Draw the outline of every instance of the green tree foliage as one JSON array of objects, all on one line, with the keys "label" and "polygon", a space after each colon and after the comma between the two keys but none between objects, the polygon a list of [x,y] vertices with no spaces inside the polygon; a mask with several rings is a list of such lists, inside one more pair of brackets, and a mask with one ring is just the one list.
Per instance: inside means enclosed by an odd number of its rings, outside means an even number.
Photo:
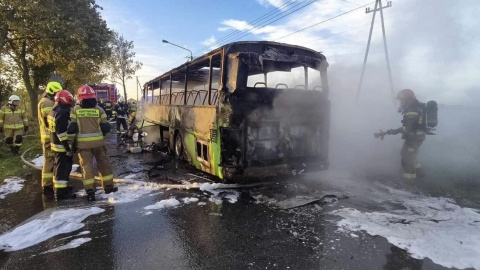
[{"label": "green tree foliage", "polygon": [[14,60],[30,99],[31,113],[36,114],[36,107],[41,89],[48,81],[53,72],[57,71],[63,79],[65,88],[74,89],[84,83],[101,81],[105,75],[100,72],[100,67],[110,54],[109,42],[113,39],[113,34],[99,14],[100,7],[92,0],[41,0],[41,4],[36,0],[0,0],[0,18],[5,19],[0,24],[0,52]]},{"label": "green tree foliage", "polygon": [[5,79],[4,78],[0,78],[0,106],[2,106],[7,102],[8,98],[13,91],[13,85]]},{"label": "green tree foliage", "polygon": [[143,64],[138,61],[134,61],[135,53],[133,50],[134,48],[133,41],[128,41],[121,35],[114,33],[114,38],[110,45],[111,51],[111,56],[108,62],[108,68],[110,72],[112,81],[121,85],[122,85],[124,93],[125,100],[127,100],[126,84],[126,80],[131,79],[135,72],[141,68]]}]

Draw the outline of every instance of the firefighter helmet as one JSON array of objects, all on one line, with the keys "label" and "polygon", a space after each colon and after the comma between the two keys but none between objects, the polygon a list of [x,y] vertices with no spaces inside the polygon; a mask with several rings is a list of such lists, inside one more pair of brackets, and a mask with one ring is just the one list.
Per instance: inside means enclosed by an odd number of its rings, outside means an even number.
[{"label": "firefighter helmet", "polygon": [[55,95],[55,94],[63,89],[62,85],[58,82],[54,81],[52,81],[48,83],[46,87],[46,92],[51,95]]},{"label": "firefighter helmet", "polygon": [[118,100],[118,102],[122,103],[126,101],[125,100],[123,97],[120,97]]},{"label": "firefighter helmet", "polygon": [[408,100],[412,100],[416,99],[416,97],[414,93],[411,89],[404,89],[398,92],[396,99],[397,97],[397,100],[404,100],[404,101]]},{"label": "firefighter helmet", "polygon": [[8,104],[10,104],[10,106],[13,102],[14,101],[20,101],[20,97],[16,95],[11,95],[8,100]]},{"label": "firefighter helmet", "polygon": [[61,104],[68,105],[72,105],[74,102],[74,98],[73,96],[68,90],[64,89],[65,90],[62,90],[55,95],[55,102]]},{"label": "firefighter helmet", "polygon": [[78,98],[81,102],[81,100],[90,99],[95,99],[96,97],[95,91],[89,86],[87,85],[82,85],[78,90],[77,92]]}]

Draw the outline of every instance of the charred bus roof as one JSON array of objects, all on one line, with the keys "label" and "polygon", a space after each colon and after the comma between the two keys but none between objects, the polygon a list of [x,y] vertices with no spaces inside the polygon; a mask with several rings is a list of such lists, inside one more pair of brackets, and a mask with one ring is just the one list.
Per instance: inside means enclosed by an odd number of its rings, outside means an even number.
[{"label": "charred bus roof", "polygon": [[147,86],[157,83],[162,79],[169,79],[171,74],[176,74],[180,76],[184,76],[186,67],[194,66],[215,55],[222,53],[225,55],[237,54],[250,65],[258,68],[255,73],[262,73],[267,67],[258,61],[260,55],[260,60],[271,61],[281,61],[290,62],[290,65],[286,65],[286,69],[300,66],[300,64],[295,65],[295,62],[315,69],[319,69],[328,66],[326,58],[322,53],[305,47],[283,43],[267,41],[240,41],[227,44],[220,47],[181,65],[145,83],[144,86],[148,89],[157,88]]}]

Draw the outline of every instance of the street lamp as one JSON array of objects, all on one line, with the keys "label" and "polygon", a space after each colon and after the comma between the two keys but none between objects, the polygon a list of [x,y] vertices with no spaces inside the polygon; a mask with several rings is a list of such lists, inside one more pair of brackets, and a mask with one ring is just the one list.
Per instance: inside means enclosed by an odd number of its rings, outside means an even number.
[{"label": "street lamp", "polygon": [[167,43],[177,47],[181,48],[190,52],[190,61],[194,60],[193,59],[193,56],[192,51],[188,49],[178,45],[170,42],[166,40],[162,40],[163,43]]}]

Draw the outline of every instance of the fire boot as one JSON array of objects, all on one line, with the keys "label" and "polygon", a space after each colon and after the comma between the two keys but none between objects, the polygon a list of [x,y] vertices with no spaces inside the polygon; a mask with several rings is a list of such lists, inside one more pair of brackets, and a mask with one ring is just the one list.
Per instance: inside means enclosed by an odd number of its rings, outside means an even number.
[{"label": "fire boot", "polygon": [[16,155],[18,155],[20,146],[13,146],[13,153]]},{"label": "fire boot", "polygon": [[44,186],[43,189],[43,193],[45,197],[50,198],[54,198],[55,194],[53,187],[53,186],[49,185],[51,186]]},{"label": "fire boot", "polygon": [[74,193],[73,192],[73,188],[71,187],[67,187],[65,188],[57,188],[55,192],[56,198],[57,200],[61,200],[70,199],[76,198],[76,194]]},{"label": "fire boot", "polygon": [[104,189],[105,194],[107,194],[118,191],[118,187],[114,187],[113,185],[107,185],[109,186],[105,186]]},{"label": "fire boot", "polygon": [[88,190],[86,190],[87,197],[86,195],[86,197],[88,201],[94,201],[96,200],[95,195],[95,191],[92,189]]}]

